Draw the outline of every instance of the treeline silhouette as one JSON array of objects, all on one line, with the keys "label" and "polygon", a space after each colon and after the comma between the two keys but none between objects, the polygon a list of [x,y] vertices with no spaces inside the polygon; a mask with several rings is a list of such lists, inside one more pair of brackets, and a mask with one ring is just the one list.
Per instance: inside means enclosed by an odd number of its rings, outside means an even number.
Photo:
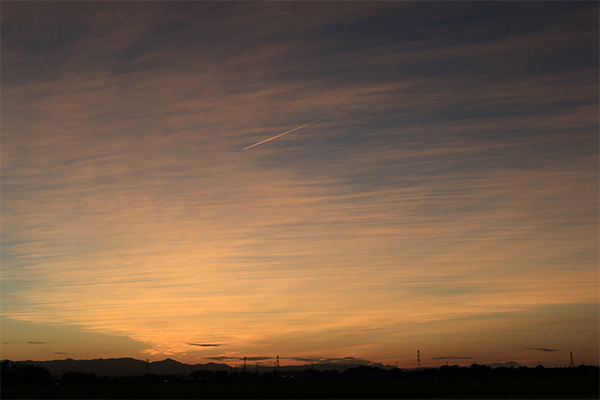
[{"label": "treeline silhouette", "polygon": [[196,370],[184,376],[152,374],[112,377],[80,372],[65,372],[59,377],[52,377],[49,370],[42,367],[16,362],[2,361],[2,398],[401,398],[405,397],[420,398],[538,398],[542,397],[565,398],[599,398],[599,369],[595,366],[580,366],[572,368],[549,368],[539,367],[496,368],[475,364],[465,368],[455,365],[436,368],[410,369],[386,369],[370,366],[353,367],[344,371],[332,370],[318,371],[314,369],[299,370],[283,367],[269,372]]}]

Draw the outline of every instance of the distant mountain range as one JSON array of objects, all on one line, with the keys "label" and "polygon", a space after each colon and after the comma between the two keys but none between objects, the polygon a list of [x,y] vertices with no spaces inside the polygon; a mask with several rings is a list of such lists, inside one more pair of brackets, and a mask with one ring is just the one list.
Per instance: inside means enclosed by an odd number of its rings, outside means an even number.
[{"label": "distant mountain range", "polygon": [[160,361],[148,363],[144,361],[131,358],[113,358],[109,359],[77,360],[72,359],[45,361],[24,361],[24,363],[33,364],[47,369],[55,376],[59,376],[67,372],[93,373],[99,376],[121,377],[126,376],[140,376],[147,373],[161,375],[171,375],[184,376],[196,370],[209,370],[213,371],[224,370],[230,371],[235,369],[225,364],[208,363],[206,364],[197,364],[193,365],[181,363],[175,360],[167,359]]},{"label": "distant mountain range", "polygon": [[517,368],[521,366],[523,366],[517,362],[506,362],[504,363],[492,363],[484,364],[491,367],[492,368],[510,368],[512,367]]},{"label": "distant mountain range", "polygon": [[[99,376],[119,377],[134,376],[141,376],[147,373],[159,375],[166,375],[185,376],[196,370],[217,371],[228,371],[241,370],[241,366],[237,368],[224,364],[217,363],[195,364],[185,364],[169,358],[161,361],[147,362],[131,358],[112,358],[108,359],[78,360],[71,359],[47,361],[23,361],[23,363],[32,364],[48,369],[54,377],[68,372],[93,373]],[[321,364],[290,366],[281,367],[280,370],[307,370],[312,367],[316,370],[335,370],[342,371],[347,368],[359,366],[354,364],[325,363]],[[256,371],[261,373],[273,371],[274,366],[256,366],[248,364],[247,369],[250,373]],[[506,367],[520,367],[520,363],[513,362],[486,364],[493,368]],[[392,369],[392,366],[377,363],[370,366],[386,369]]]}]

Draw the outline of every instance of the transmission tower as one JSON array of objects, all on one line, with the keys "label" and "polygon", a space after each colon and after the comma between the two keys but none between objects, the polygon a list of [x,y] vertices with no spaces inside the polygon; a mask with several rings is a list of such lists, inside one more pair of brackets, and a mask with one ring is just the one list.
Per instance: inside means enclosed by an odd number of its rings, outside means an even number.
[{"label": "transmission tower", "polygon": [[420,350],[417,350],[417,369],[419,370],[421,369],[421,365]]},{"label": "transmission tower", "polygon": [[574,366],[573,354],[574,353],[570,352],[570,367],[573,368]]}]

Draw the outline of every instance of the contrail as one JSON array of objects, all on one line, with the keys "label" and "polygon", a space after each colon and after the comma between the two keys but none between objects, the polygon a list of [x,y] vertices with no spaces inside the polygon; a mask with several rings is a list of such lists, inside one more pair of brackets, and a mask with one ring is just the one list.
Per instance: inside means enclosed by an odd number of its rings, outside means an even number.
[{"label": "contrail", "polygon": [[319,119],[314,121],[306,124],[287,131],[285,132],[272,137],[259,142],[246,147],[241,150],[246,150],[264,143],[270,141],[287,134],[292,132],[303,128],[313,124],[322,120],[322,118]]}]

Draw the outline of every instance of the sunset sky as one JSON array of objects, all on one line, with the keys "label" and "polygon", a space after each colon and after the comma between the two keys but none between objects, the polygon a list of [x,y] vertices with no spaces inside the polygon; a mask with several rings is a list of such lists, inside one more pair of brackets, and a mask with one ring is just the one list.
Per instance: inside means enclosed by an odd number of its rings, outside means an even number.
[{"label": "sunset sky", "polygon": [[[420,349],[424,366],[516,361],[528,365],[567,366],[572,351],[576,363],[599,364],[599,313],[598,2],[22,2],[2,1],[2,304],[2,359],[36,360],[126,357],[237,364],[244,355],[268,366],[277,354],[285,365],[311,360],[379,362],[402,367],[416,367],[416,351]],[[250,148],[246,147],[299,127],[295,131]]]}]

